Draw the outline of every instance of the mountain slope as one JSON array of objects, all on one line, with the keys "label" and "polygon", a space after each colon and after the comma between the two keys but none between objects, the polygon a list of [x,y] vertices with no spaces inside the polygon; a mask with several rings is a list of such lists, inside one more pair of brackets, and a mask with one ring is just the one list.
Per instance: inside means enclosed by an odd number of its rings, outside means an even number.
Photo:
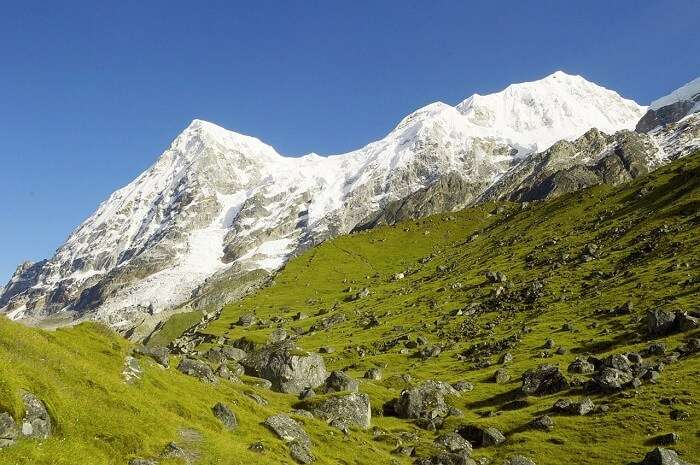
[{"label": "mountain slope", "polygon": [[[351,427],[346,434],[325,420],[294,409],[304,406],[295,395],[272,392],[251,376],[208,383],[176,371],[182,354],[170,355],[170,368],[163,368],[147,356],[132,353],[134,346],[102,326],[91,322],[47,332],[0,318],[0,414],[7,412],[16,420],[23,417],[21,390],[31,391],[46,403],[55,432],[45,440],[21,439],[0,450],[0,463],[16,465],[123,464],[136,457],[158,460],[161,465],[185,463],[162,455],[174,450],[170,442],[196,455],[195,464],[292,463],[290,448],[262,423],[271,415],[287,413],[310,435],[310,450],[317,463],[413,463],[442,449],[434,440],[466,426],[496,427],[506,435],[504,444],[475,447],[470,457],[498,464],[518,453],[542,465],[620,463],[639,462],[664,433],[676,432],[680,440],[671,446],[687,461],[696,463],[700,446],[695,420],[700,414],[700,354],[687,350],[700,335],[698,328],[649,337],[645,320],[648,310],[697,310],[700,287],[695,271],[700,261],[700,153],[695,153],[621,186],[602,185],[534,204],[495,203],[335,238],[292,259],[267,287],[240,301],[227,305],[220,318],[195,332],[192,339],[202,341],[185,355],[219,368],[212,348],[261,345],[286,333],[300,348],[297,355],[327,347],[323,358],[329,370],[340,370],[358,381],[360,392],[370,395],[372,415],[370,429]],[[608,393],[582,391],[592,375],[565,372],[574,359],[629,354],[644,354],[642,363],[665,366],[654,381]],[[427,380],[471,383],[474,389],[446,398],[454,409],[440,424],[400,418],[383,408],[386,403]],[[522,394],[522,374],[542,363],[558,365],[571,385],[565,391],[539,396]],[[560,397],[578,401],[589,397],[598,408],[584,415],[552,412],[552,406]],[[228,432],[211,410],[218,401],[228,404],[237,417],[239,428]],[[122,377],[126,357],[134,354],[142,370],[139,379],[129,385]],[[528,423],[543,413],[553,418],[553,429],[537,429]],[[506,273],[506,282],[490,283],[485,275],[488,270]],[[381,368],[381,379],[361,378],[369,368]],[[496,370],[504,369],[510,380],[494,382]],[[367,286],[369,294],[355,301],[353,295]],[[664,354],[644,352],[654,343]],[[319,392],[312,401],[327,398]]]},{"label": "mountain slope", "polygon": [[[473,199],[520,159],[563,138],[576,138],[594,126],[612,131],[633,127],[645,109],[581,78],[558,72],[539,81],[514,85],[492,96],[473,96],[455,107],[440,103],[431,104],[409,115],[383,139],[351,153],[327,157],[312,154],[298,158],[284,158],[258,139],[237,134],[196,119],[149,170],[105,201],[70,237],[50,260],[21,266],[0,295],[0,308],[12,318],[30,322],[51,319],[61,322],[93,317],[125,330],[156,314],[196,297],[213,281],[235,278],[255,269],[276,270],[286,259],[325,239],[349,231],[386,206],[434,184],[440,177],[456,172]],[[467,197],[458,205],[467,205],[472,199]]]}]

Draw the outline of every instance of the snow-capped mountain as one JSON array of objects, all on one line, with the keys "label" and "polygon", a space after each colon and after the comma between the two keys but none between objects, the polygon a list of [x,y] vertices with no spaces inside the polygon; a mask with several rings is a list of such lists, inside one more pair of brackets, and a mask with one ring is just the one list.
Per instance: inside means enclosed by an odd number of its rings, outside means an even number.
[{"label": "snow-capped mountain", "polygon": [[189,301],[207,282],[257,269],[276,270],[292,255],[328,237],[351,231],[355,226],[393,202],[421,192],[448,176],[456,177],[466,189],[460,206],[469,204],[507,172],[531,154],[543,151],[560,139],[575,140],[593,127],[609,133],[634,127],[647,109],[580,77],[557,72],[538,81],[512,85],[501,92],[484,96],[474,95],[455,106],[435,102],[408,115],[386,137],[350,153],[325,157],[312,154],[301,157],[284,157],[258,139],[233,132],[204,121],[194,120],[152,166],[128,185],[112,194],[68,239],[49,260],[21,265],[0,296],[0,308],[14,320],[64,316],[68,319],[97,318],[124,330],[149,316]]}]

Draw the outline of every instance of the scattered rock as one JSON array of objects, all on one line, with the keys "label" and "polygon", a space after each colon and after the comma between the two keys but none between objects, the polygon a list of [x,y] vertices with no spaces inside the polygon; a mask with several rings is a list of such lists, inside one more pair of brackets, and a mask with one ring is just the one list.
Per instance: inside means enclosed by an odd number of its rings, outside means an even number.
[{"label": "scattered rock", "polygon": [[400,396],[394,403],[394,411],[399,418],[418,419],[433,419],[437,417],[443,417],[447,415],[449,411],[449,406],[445,400],[445,396],[450,395],[457,395],[457,391],[448,384],[440,381],[435,381],[429,380],[417,387],[409,389],[403,391]]},{"label": "scattered rock", "polygon": [[238,428],[238,422],[235,414],[231,411],[229,407],[224,404],[220,402],[212,406],[212,411],[215,417],[219,419],[226,428],[227,429],[232,431]]},{"label": "scattered rock", "polygon": [[435,446],[444,449],[448,452],[456,453],[457,452],[465,452],[471,455],[472,447],[468,441],[458,434],[453,432],[441,435],[434,441]]},{"label": "scattered rock", "polygon": [[592,374],[595,370],[595,366],[591,363],[582,359],[578,358],[572,362],[569,366],[567,370],[569,373],[584,374]]},{"label": "scattered rock", "polygon": [[181,360],[178,366],[179,371],[187,375],[195,377],[205,382],[213,383],[217,382],[217,378],[209,365],[202,361],[186,357]]},{"label": "scattered rock", "polygon": [[142,371],[141,367],[137,359],[131,356],[125,357],[124,366],[122,373],[122,377],[127,384],[133,384],[141,379]]},{"label": "scattered rock", "polygon": [[536,465],[536,463],[532,460],[526,457],[520,455],[516,455],[509,458],[503,462],[503,465]]},{"label": "scattered rock", "polygon": [[691,465],[690,463],[680,459],[675,451],[658,447],[647,453],[645,457],[639,465]]},{"label": "scattered rock", "polygon": [[295,442],[309,449],[311,445],[311,441],[308,435],[299,423],[287,415],[283,414],[279,414],[268,417],[265,421],[264,424],[270,429],[282,440],[287,443]]},{"label": "scattered rock", "polygon": [[169,358],[170,354],[169,350],[165,347],[159,346],[152,347],[142,346],[138,346],[134,349],[134,353],[145,356],[149,357],[165,368],[169,368]]},{"label": "scattered rock", "polygon": [[289,444],[290,455],[293,459],[299,463],[303,464],[307,464],[311,463],[315,461],[315,457],[311,453],[309,447],[304,445],[297,442],[293,442]]},{"label": "scattered rock", "polygon": [[673,445],[678,443],[680,439],[679,435],[675,432],[671,432],[663,435],[658,436],[656,439],[656,443],[660,445]]},{"label": "scattered rock", "polygon": [[556,393],[569,388],[569,383],[556,365],[541,365],[538,367],[527,371],[523,374],[522,381],[522,392],[528,395],[534,395],[538,396]]},{"label": "scattered rock", "polygon": [[534,428],[542,430],[551,431],[554,427],[554,421],[550,416],[546,415],[542,415],[537,417],[530,421],[529,425]]},{"label": "scattered rock", "polygon": [[333,371],[325,381],[323,388],[323,392],[328,393],[345,391],[352,392],[357,392],[359,388],[359,383],[343,372],[341,371]]},{"label": "scattered rock", "polygon": [[323,384],[327,377],[325,366],[323,359],[319,354],[302,352],[295,348],[291,341],[284,341],[279,343],[269,345],[248,355],[241,363],[245,368],[247,373],[270,381],[272,389],[279,392],[298,394],[307,387],[315,388]]},{"label": "scattered rock", "polygon": [[352,393],[345,395],[334,395],[318,400],[315,399],[306,404],[301,405],[303,409],[311,411],[317,417],[322,418],[341,427],[358,426],[365,429],[369,427],[371,422],[371,408],[368,394],[356,393]]},{"label": "scattered rock", "polygon": [[16,440],[19,434],[17,426],[14,420],[10,414],[6,412],[2,412],[4,413],[0,413],[0,448],[11,446]]},{"label": "scattered rock", "polygon": [[23,436],[35,439],[47,439],[52,433],[52,422],[44,403],[34,395],[28,392],[23,392],[22,397],[24,405],[25,415],[22,421],[21,432]]},{"label": "scattered rock", "polygon": [[481,427],[474,425],[466,425],[458,429],[458,434],[467,440],[475,447],[486,447],[502,444],[506,439],[502,432],[493,427]]},{"label": "scattered rock", "polygon": [[243,327],[248,327],[252,326],[256,323],[257,319],[254,314],[248,313],[247,313],[240,315],[240,316],[238,320],[238,325],[242,326]]},{"label": "scattered rock", "polygon": [[383,379],[382,378],[382,371],[378,368],[374,367],[376,368],[371,368],[365,372],[364,377],[365,379],[376,380],[374,381]]},{"label": "scattered rock", "polygon": [[633,377],[630,372],[608,367],[604,367],[593,380],[602,391],[613,391],[622,389],[624,385],[632,381]]},{"label": "scattered rock", "polygon": [[495,373],[493,377],[493,380],[498,384],[503,384],[507,383],[510,379],[510,375],[508,371],[503,368],[499,368]]}]

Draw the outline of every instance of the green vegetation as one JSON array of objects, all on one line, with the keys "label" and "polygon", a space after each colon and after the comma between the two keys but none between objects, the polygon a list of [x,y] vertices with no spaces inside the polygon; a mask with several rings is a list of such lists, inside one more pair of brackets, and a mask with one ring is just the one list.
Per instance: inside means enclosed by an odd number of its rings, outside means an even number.
[{"label": "green vegetation", "polygon": [[[559,397],[580,398],[580,392],[527,398],[519,393],[521,373],[542,363],[556,363],[563,371],[577,357],[639,351],[649,344],[642,325],[646,310],[655,308],[697,310],[700,293],[697,271],[700,261],[700,156],[696,155],[671,164],[634,183],[617,188],[601,186],[523,208],[518,204],[492,204],[342,237],[325,243],[290,261],[269,286],[224,308],[221,317],[205,328],[211,342],[199,346],[202,352],[222,338],[264,342],[277,326],[299,334],[298,345],[307,352],[328,346],[336,350],[323,356],[329,369],[342,369],[358,380],[372,366],[383,369],[383,380],[361,380],[360,389],[371,397],[374,430],[353,430],[348,437],[322,421],[293,415],[310,434],[317,463],[411,463],[413,458],[392,454],[399,440],[415,446],[419,455],[430,452],[435,437],[462,424],[494,425],[507,435],[505,444],[475,450],[473,456],[493,458],[496,465],[515,452],[533,458],[538,465],[626,463],[641,460],[659,434],[676,431],[682,440],[673,447],[690,460],[700,455],[697,421],[700,416],[700,358],[697,353],[667,366],[657,384],[647,384],[612,395],[592,394],[593,402],[610,406],[607,413],[582,416],[554,416],[555,430],[546,433],[525,427],[533,417],[545,413]],[[202,464],[292,463],[287,447],[261,424],[269,414],[289,412],[299,402],[296,396],[274,393],[261,388],[224,381],[211,386],[140,356],[142,380],[130,386],[120,376],[131,345],[106,329],[91,323],[47,333],[0,319],[0,407],[22,418],[21,389],[28,389],[44,400],[59,431],[44,442],[24,440],[0,452],[0,464],[123,464],[133,457],[157,457],[169,441],[180,442],[183,428],[203,435],[196,445]],[[449,401],[465,413],[462,417],[449,417],[441,431],[428,431],[407,420],[382,415],[384,403],[397,397],[404,388],[428,379],[472,382],[475,388]],[[427,338],[427,347],[441,345],[440,355],[424,358],[392,341],[404,335]],[[238,416],[239,429],[228,433],[209,410],[218,401],[226,402]],[[190,324],[186,313],[167,325],[161,341],[170,340]],[[673,421],[662,398],[676,398],[674,406],[689,413],[690,421]],[[660,338],[671,350],[690,337],[698,337],[698,330]],[[240,316],[252,312],[263,323],[245,328],[236,324]],[[506,283],[489,284],[484,277],[487,270],[506,273]],[[504,366],[512,377],[504,385],[493,382],[494,371]],[[561,355],[543,347],[548,337],[565,350]],[[508,349],[484,351],[509,338],[517,341]],[[342,313],[346,319],[324,329],[323,320]],[[251,390],[270,402],[262,407],[245,394]],[[597,245],[597,258],[585,262],[589,244]],[[256,440],[265,443],[265,454],[248,449]],[[607,311],[632,302],[631,313]],[[514,355],[511,362],[501,366],[500,358],[506,351]],[[353,301],[353,296],[365,287],[370,295]],[[309,318],[293,319],[299,311]]]}]

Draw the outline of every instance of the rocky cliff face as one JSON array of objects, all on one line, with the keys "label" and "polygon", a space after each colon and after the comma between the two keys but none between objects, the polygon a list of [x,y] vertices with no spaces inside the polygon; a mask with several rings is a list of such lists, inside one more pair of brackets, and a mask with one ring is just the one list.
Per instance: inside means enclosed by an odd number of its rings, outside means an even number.
[{"label": "rocky cliff face", "polygon": [[[466,206],[506,175],[523,168],[529,157],[562,139],[573,141],[594,127],[608,133],[633,128],[646,109],[578,76],[558,72],[539,81],[513,85],[501,92],[486,96],[472,96],[455,107],[441,103],[430,104],[406,117],[384,138],[351,153],[324,157],[312,154],[296,158],[284,157],[258,139],[241,135],[200,120],[193,121],[154,165],[130,184],[114,193],[74,232],[50,260],[22,266],[1,293],[0,308],[12,318],[25,320],[53,318],[98,318],[121,330],[168,309],[201,296],[201,290],[257,269],[272,271],[280,268],[289,257],[329,237],[349,232],[357,226],[379,224]],[[653,137],[626,135],[607,136],[600,132],[588,136],[591,142],[572,142],[581,146],[602,147],[627,137],[626,147],[644,146],[636,173],[660,158]],[[545,164],[552,173],[559,164],[567,165],[566,157],[577,151],[560,145]],[[579,156],[599,164],[605,157]],[[623,163],[620,173],[632,169]],[[540,174],[532,185],[543,182]]]},{"label": "rocky cliff face", "polygon": [[650,106],[647,112],[638,123],[636,127],[636,132],[648,132],[653,130],[658,127],[674,123],[693,113],[700,111],[700,78],[697,78],[666,96],[656,100]]}]

